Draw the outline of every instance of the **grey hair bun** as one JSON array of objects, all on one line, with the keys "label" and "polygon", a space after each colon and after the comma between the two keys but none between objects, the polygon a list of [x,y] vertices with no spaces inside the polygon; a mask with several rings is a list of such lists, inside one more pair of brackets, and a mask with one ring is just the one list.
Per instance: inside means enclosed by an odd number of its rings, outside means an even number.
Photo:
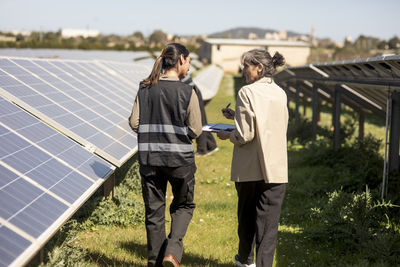
[{"label": "grey hair bun", "polygon": [[272,58],[272,62],[275,68],[278,66],[283,66],[285,64],[285,60],[283,56],[278,52],[276,52]]}]

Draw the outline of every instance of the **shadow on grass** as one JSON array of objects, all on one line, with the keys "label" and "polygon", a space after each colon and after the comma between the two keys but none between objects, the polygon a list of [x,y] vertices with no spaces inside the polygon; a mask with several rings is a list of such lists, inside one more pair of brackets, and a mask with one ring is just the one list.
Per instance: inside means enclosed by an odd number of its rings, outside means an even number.
[{"label": "shadow on grass", "polygon": [[292,233],[284,231],[279,231],[277,243],[276,248],[276,252],[274,260],[276,267],[290,266],[294,264],[297,266],[313,266],[308,254],[308,246],[303,242],[304,238],[304,234],[300,233]]},{"label": "shadow on grass", "polygon": [[95,252],[92,252],[87,255],[88,261],[89,261],[96,264],[96,266],[105,266],[103,267],[110,266],[128,266],[145,267],[148,265],[135,263],[133,266],[131,261],[117,260],[118,259],[108,257],[104,254]]},{"label": "shadow on grass", "polygon": [[[235,267],[234,263],[228,263],[224,262],[222,263],[217,260],[213,259],[205,258],[201,256],[190,253],[185,253],[184,251],[182,262],[182,266],[210,266],[231,267]],[[135,255],[137,257],[147,259],[147,247],[146,245],[133,242],[121,242],[121,247]],[[109,265],[119,266],[119,262],[109,262]],[[134,266],[145,266],[143,265],[135,264]]]}]

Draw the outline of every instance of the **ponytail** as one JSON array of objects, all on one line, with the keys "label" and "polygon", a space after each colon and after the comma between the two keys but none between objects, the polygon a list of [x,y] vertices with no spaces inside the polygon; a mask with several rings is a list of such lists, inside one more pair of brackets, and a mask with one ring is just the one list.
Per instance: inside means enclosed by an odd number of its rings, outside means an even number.
[{"label": "ponytail", "polygon": [[189,57],[189,52],[186,47],[180,44],[176,43],[171,43],[166,46],[162,51],[159,57],[157,57],[152,70],[150,74],[147,78],[140,82],[140,87],[149,87],[153,86],[157,84],[163,71],[169,70],[174,67],[178,64],[179,57],[183,54],[184,58]]},{"label": "ponytail", "polygon": [[162,69],[162,55],[158,56],[153,66],[153,68],[150,74],[147,78],[140,82],[140,87],[150,87],[156,84],[158,81],[161,75]]}]

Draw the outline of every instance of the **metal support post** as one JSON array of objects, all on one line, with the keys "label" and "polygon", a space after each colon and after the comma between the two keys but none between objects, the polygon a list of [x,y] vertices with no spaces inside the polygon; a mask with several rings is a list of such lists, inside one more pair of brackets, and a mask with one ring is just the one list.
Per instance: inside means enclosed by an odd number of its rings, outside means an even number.
[{"label": "metal support post", "polygon": [[299,114],[299,95],[300,85],[300,81],[296,81],[295,87],[296,91],[295,96],[295,121],[298,122],[299,122],[300,119]]},{"label": "metal support post", "polygon": [[364,128],[365,116],[365,112],[361,109],[360,108],[359,115],[359,133],[358,137],[360,141],[361,140],[364,138]]},{"label": "metal support post", "polygon": [[392,92],[391,115],[390,131],[389,144],[389,172],[395,171],[399,171],[399,149],[400,127],[400,92]]},{"label": "metal support post", "polygon": [[313,84],[312,93],[312,137],[314,141],[316,139],[317,131],[317,126],[319,114],[319,106],[318,91],[318,87],[316,83]]},{"label": "metal support post", "polygon": [[285,91],[287,96],[287,107],[289,110],[290,96],[290,86],[289,82],[287,82],[285,87]]},{"label": "metal support post", "polygon": [[340,85],[336,85],[335,87],[334,96],[334,100],[333,113],[332,117],[333,121],[332,123],[334,128],[333,145],[334,150],[338,150],[340,146],[340,126],[341,106],[341,94]]}]

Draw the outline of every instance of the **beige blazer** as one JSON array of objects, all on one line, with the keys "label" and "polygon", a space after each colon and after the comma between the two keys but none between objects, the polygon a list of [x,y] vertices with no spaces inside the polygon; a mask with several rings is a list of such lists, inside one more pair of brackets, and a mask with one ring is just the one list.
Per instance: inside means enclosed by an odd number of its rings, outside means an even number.
[{"label": "beige blazer", "polygon": [[245,86],[240,89],[238,93],[235,114],[235,122],[236,128],[230,135],[230,141],[234,143],[234,147],[231,171],[231,180],[237,182],[257,181],[263,180],[267,183],[288,183],[287,142],[286,134],[287,132],[288,119],[287,100],[286,93],[270,78],[263,78],[253,83]]}]

